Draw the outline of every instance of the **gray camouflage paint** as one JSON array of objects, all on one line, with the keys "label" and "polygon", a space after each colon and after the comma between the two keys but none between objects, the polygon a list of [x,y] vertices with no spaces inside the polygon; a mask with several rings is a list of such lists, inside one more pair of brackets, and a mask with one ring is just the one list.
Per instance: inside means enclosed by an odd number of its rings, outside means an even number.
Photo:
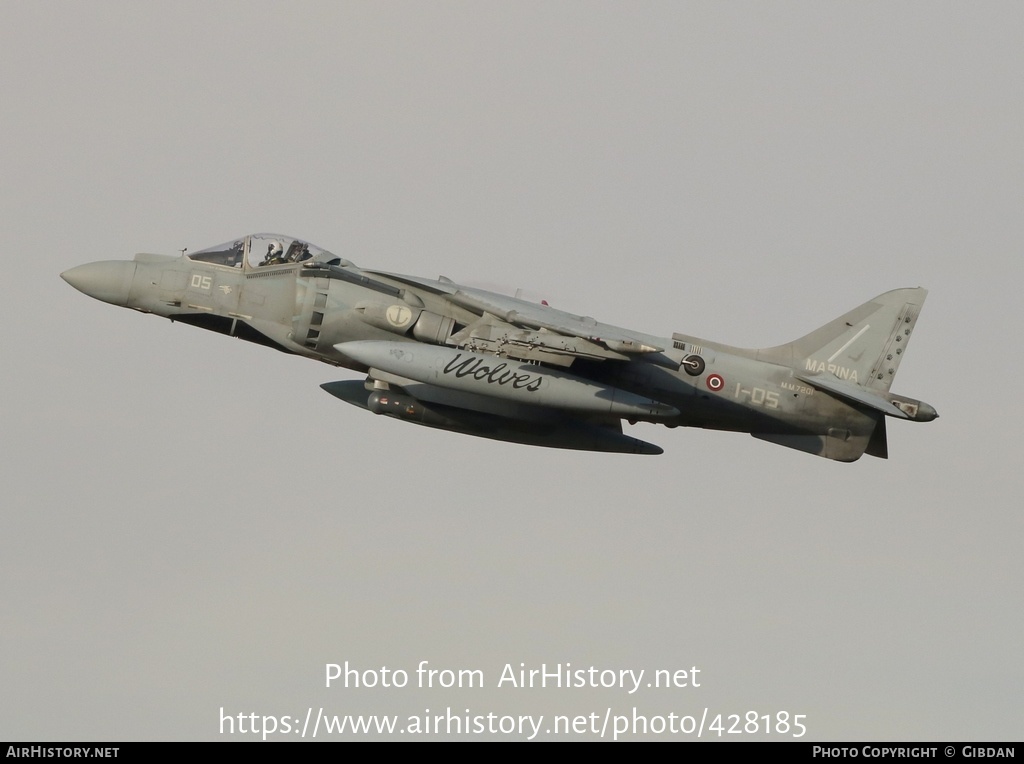
[{"label": "gray camouflage paint", "polygon": [[767,349],[740,349],[681,334],[660,338],[514,298],[458,285],[447,279],[430,280],[367,270],[292,237],[254,233],[228,244],[180,257],[140,254],[132,261],[103,261],[71,268],[61,276],[76,289],[99,300],[191,324],[367,374],[366,383],[340,382],[323,385],[326,392],[363,409],[415,423],[493,439],[568,449],[658,454],[661,448],[622,434],[622,420],[745,432],[763,440],[839,461],[854,461],[864,454],[887,458],[885,417],[931,422],[938,415],[931,405],[889,392],[927,294],[923,288],[890,290],[793,342]]}]

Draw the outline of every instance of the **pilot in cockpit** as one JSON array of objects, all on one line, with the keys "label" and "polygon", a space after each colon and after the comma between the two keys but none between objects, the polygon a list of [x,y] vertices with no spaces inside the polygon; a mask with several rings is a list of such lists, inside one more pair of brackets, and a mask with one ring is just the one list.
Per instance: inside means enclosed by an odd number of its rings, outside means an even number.
[{"label": "pilot in cockpit", "polygon": [[268,245],[267,253],[262,262],[258,263],[260,267],[270,265],[282,264],[286,262],[282,255],[284,251],[283,246],[280,242],[275,240]]}]

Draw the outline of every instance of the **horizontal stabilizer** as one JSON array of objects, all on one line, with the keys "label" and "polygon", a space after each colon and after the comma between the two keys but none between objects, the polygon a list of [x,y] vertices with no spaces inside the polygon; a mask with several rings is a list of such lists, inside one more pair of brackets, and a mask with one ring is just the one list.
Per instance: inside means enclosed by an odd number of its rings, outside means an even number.
[{"label": "horizontal stabilizer", "polygon": [[793,375],[798,379],[822,390],[878,411],[887,415],[919,422],[929,422],[939,417],[935,407],[922,401],[886,392],[881,392],[848,383],[831,375],[821,373],[815,374],[797,374]]},{"label": "horizontal stabilizer", "polygon": [[822,374],[794,374],[796,378],[815,387],[848,399],[882,412],[887,415],[905,419],[910,417],[902,411],[891,401],[882,396],[867,389],[846,383],[833,376]]}]

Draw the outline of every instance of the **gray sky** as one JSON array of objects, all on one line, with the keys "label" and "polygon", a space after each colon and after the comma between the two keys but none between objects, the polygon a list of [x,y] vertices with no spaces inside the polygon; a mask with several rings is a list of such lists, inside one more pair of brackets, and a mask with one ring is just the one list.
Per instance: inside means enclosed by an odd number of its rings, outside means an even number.
[{"label": "gray sky", "polygon": [[[1020,740],[1024,730],[1020,401],[1021,243],[1024,239],[1024,11],[1018,3],[258,3],[7,3],[0,32],[0,212],[8,265],[3,290],[0,576],[0,737],[34,740],[220,739],[220,708],[228,715],[383,714],[563,714],[806,714],[807,740]],[[923,285],[931,294],[893,391],[930,401],[943,416],[929,426],[889,421],[890,460],[841,465],[736,435],[639,425],[632,432],[667,449],[653,458],[554,451],[467,438],[370,416],[329,397],[318,384],[357,375],[87,299],[57,277],[82,262],[205,247],[259,229],[298,235],[362,265],[527,293],[562,308],[661,336],[680,331],[744,347],[785,343],[887,289]],[[505,665],[641,670],[699,668],[701,686],[671,689],[518,689],[495,686]],[[324,688],[325,663],[411,671],[406,689]],[[413,688],[421,660],[436,668],[481,670],[486,687],[444,690]]]}]

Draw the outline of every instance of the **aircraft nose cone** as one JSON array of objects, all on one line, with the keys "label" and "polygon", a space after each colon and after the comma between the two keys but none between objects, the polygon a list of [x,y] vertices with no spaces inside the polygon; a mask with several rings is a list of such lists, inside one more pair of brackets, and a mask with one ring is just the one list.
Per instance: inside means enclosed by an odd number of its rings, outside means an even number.
[{"label": "aircraft nose cone", "polygon": [[126,307],[137,263],[130,261],[103,261],[90,263],[72,268],[60,274],[65,281],[82,293],[101,301],[120,306]]}]

